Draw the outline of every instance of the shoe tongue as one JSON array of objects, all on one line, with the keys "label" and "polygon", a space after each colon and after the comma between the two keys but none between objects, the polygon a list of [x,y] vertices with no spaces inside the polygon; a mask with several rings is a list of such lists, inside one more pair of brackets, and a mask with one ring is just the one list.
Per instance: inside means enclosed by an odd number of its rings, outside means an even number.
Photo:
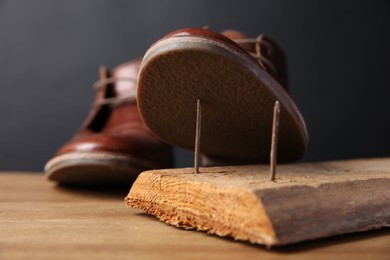
[{"label": "shoe tongue", "polygon": [[[222,32],[221,33],[221,34],[234,41],[241,39],[247,39],[248,37],[247,35],[239,31],[230,29]],[[245,50],[249,52],[255,52],[255,44],[251,43],[241,43],[237,45],[239,45]]]},{"label": "shoe tongue", "polygon": [[138,75],[141,59],[137,59],[120,65],[116,67],[112,70],[112,77],[117,79],[114,85],[114,89],[116,96],[121,97],[132,97],[136,98],[137,94],[137,81]]}]

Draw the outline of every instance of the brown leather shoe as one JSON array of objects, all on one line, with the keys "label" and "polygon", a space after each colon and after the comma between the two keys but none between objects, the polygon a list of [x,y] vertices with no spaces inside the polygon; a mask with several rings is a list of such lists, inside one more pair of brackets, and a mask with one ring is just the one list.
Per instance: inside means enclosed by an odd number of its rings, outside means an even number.
[{"label": "brown leather shoe", "polygon": [[89,115],[81,129],[73,138],[59,150],[55,157],[46,164],[45,169],[48,179],[62,183],[85,184],[119,184],[123,183],[127,185],[136,178],[139,173],[145,170],[151,169],[172,167],[173,160],[171,147],[162,142],[147,129],[140,118],[136,102],[137,82],[140,60],[136,60],[119,66],[110,73],[103,67],[100,72],[100,81],[94,85],[98,89],[96,98]]},{"label": "brown leather shoe", "polygon": [[308,135],[303,118],[292,100],[287,93],[287,68],[284,53],[270,38],[261,35],[255,39],[249,39],[242,33],[230,30],[220,34],[207,29],[182,29],[169,34],[151,46],[144,56],[140,69],[138,89],[138,105],[142,119],[151,131],[168,143],[192,150],[194,149],[197,99],[201,99],[202,109],[201,152],[215,161],[225,164],[237,164],[265,162],[269,161],[273,108],[275,101],[279,100],[281,108],[278,154],[278,162],[291,162],[302,158],[307,148]]}]

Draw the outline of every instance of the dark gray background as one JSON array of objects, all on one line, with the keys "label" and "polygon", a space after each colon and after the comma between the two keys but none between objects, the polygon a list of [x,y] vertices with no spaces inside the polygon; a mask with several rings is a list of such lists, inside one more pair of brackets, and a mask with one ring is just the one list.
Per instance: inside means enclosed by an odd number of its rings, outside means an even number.
[{"label": "dark gray background", "polygon": [[[285,50],[288,55],[291,94],[306,120],[310,138],[309,150],[305,160],[309,161],[390,155],[389,91],[390,29],[390,4],[386,1],[220,1],[200,0],[112,1],[68,1],[40,0],[32,1],[11,0],[0,3],[0,170],[41,171],[44,164],[67,139],[79,128],[87,113],[94,96],[91,85],[97,78],[99,65],[104,64],[110,67],[143,55],[148,47],[165,34],[183,27],[201,27],[208,24],[215,31],[231,28],[241,30],[254,37],[262,32],[274,38]],[[177,166],[192,165],[191,153],[177,150]]]}]

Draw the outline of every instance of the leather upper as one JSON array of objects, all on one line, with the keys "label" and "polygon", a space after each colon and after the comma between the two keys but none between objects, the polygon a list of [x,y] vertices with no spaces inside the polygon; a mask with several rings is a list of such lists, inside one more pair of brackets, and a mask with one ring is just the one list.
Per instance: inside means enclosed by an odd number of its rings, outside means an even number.
[{"label": "leather upper", "polygon": [[[100,77],[100,82],[102,83],[98,89],[94,103],[88,116],[78,133],[57,152],[57,156],[68,153],[79,152],[104,152],[130,156],[136,159],[147,162],[157,168],[162,168],[171,167],[173,162],[172,153],[172,148],[161,141],[149,131],[142,121],[136,103],[137,85],[136,81],[141,60],[139,59],[117,66],[111,73],[101,68]],[[101,102],[106,100],[119,101],[125,101],[111,104],[101,104]],[[103,82],[113,82],[105,84]]]}]

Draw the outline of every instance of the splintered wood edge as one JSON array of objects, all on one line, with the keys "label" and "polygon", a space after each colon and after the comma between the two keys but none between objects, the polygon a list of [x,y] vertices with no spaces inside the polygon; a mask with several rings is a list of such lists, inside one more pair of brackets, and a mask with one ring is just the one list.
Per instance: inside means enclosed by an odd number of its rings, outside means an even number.
[{"label": "splintered wood edge", "polygon": [[[248,240],[253,243],[268,244],[272,244],[276,243],[275,238],[271,224],[258,198],[254,193],[238,189],[225,190],[220,188],[216,185],[211,185],[195,187],[189,182],[177,182],[175,177],[157,173],[153,171],[142,172],[131,190],[125,201],[129,206],[142,209],[149,214],[154,215],[163,221],[175,226],[187,229],[194,229],[221,236],[231,236],[238,240]],[[213,212],[204,212],[203,208],[210,208]],[[165,196],[161,196],[162,192]]]},{"label": "splintered wood edge", "polygon": [[253,243],[270,245],[280,245],[333,235],[390,226],[390,181],[389,176],[390,158],[380,160],[361,160],[308,164],[285,165],[278,168],[280,176],[275,184],[268,181],[268,166],[248,166],[203,168],[202,173],[194,175],[189,168],[182,169],[160,170],[143,172],[137,179],[125,200],[127,205],[141,209],[172,225],[188,229],[194,229],[221,236],[228,236]]}]

